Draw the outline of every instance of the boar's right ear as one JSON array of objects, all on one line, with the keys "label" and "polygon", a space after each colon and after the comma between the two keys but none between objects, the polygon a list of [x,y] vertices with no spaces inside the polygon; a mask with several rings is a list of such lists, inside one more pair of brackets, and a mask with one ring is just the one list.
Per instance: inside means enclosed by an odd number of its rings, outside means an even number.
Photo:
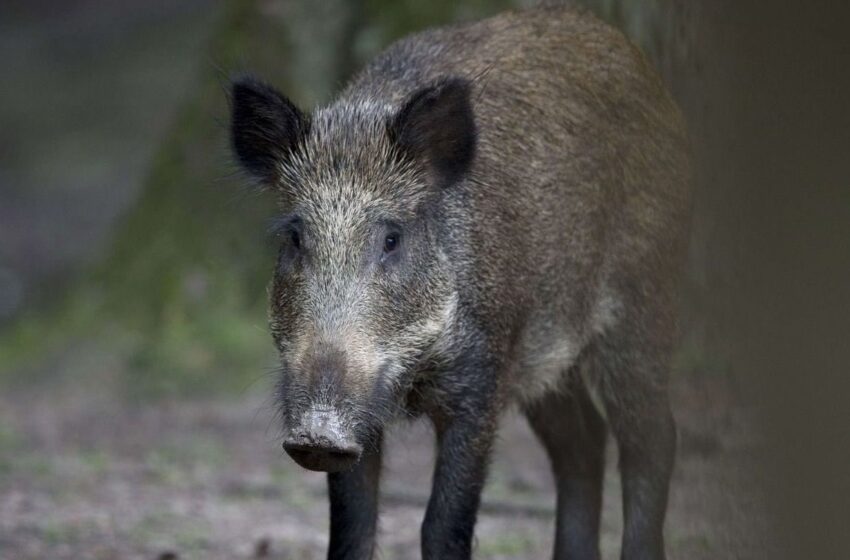
[{"label": "boar's right ear", "polygon": [[310,120],[292,102],[274,88],[249,76],[232,81],[231,89],[232,112],[231,117],[231,144],[240,164],[251,176],[269,185],[275,183],[280,177],[279,167],[293,151],[309,130]]},{"label": "boar's right ear", "polygon": [[463,78],[447,78],[413,93],[405,102],[390,124],[390,135],[403,154],[424,163],[443,186],[453,183],[469,170],[475,154],[477,133],[470,98],[470,83]]}]

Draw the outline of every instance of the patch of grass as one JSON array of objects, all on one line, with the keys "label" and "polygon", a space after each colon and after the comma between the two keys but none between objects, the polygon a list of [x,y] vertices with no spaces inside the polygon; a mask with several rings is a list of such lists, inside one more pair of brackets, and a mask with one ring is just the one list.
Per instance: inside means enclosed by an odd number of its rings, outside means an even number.
[{"label": "patch of grass", "polygon": [[90,529],[89,527],[71,523],[61,523],[49,521],[40,527],[40,537],[47,543],[54,545],[70,544],[81,540]]},{"label": "patch of grass", "polygon": [[0,473],[7,475],[18,473],[25,473],[28,478],[35,478],[50,481],[52,481],[54,470],[53,464],[49,458],[36,454],[19,451],[12,454],[8,454],[0,456]]},{"label": "patch of grass", "polygon": [[204,469],[219,468],[225,465],[230,459],[230,450],[215,438],[198,436],[187,441],[173,442],[160,446],[146,454],[144,461],[151,475],[158,480],[167,484],[183,484],[193,475],[193,470],[199,468]]},{"label": "patch of grass", "polygon": [[0,384],[7,387],[40,381],[40,375],[33,376],[34,370],[30,366],[43,360],[64,347],[77,335],[90,330],[96,316],[98,305],[89,291],[81,291],[59,302],[55,301],[38,310],[24,314],[15,322],[0,332]]},{"label": "patch of grass", "polygon": [[281,495],[288,508],[291,508],[307,512],[314,508],[316,503],[317,497],[302,484],[303,478],[294,471],[294,465],[276,465],[271,468],[272,479],[277,486],[281,489]]},{"label": "patch of grass", "polygon": [[208,466],[222,467],[231,459],[231,450],[224,444],[220,438],[196,436],[187,444],[183,446],[183,453],[185,458],[193,464],[202,464]]},{"label": "patch of grass", "polygon": [[19,449],[22,447],[20,436],[10,428],[5,426],[0,425],[0,475],[7,475],[13,470],[14,464],[14,459],[18,454]]},{"label": "patch of grass", "polygon": [[284,464],[273,464],[269,470],[273,483],[282,487],[292,485],[295,473],[293,469]]},{"label": "patch of grass", "polygon": [[144,517],[128,531],[128,538],[141,548],[148,549],[153,547],[177,551],[181,557],[194,558],[192,557],[203,558],[202,552],[209,548],[209,528],[192,519],[167,512],[153,514],[149,514]]},{"label": "patch of grass", "polygon": [[100,450],[83,450],[78,453],[78,459],[93,475],[102,475],[108,470],[112,462],[109,454]]},{"label": "patch of grass", "polygon": [[144,459],[145,465],[152,476],[160,482],[171,485],[176,485],[180,484],[186,480],[188,475],[185,468],[170,454],[161,450],[155,450],[147,454]]},{"label": "patch of grass", "polygon": [[21,447],[22,441],[21,436],[10,427],[6,426],[0,425],[0,458],[16,452]]},{"label": "patch of grass", "polygon": [[535,549],[537,540],[529,534],[516,532],[506,532],[502,534],[488,539],[482,539],[479,541],[478,552],[480,557],[523,557],[529,552]]},{"label": "patch of grass", "polygon": [[158,332],[137,347],[130,358],[126,388],[130,397],[143,399],[171,396],[202,395],[236,393],[243,391],[263,375],[272,360],[273,347],[267,333],[253,317],[230,312],[228,308],[209,309],[198,316],[189,318],[177,317],[165,321]]}]

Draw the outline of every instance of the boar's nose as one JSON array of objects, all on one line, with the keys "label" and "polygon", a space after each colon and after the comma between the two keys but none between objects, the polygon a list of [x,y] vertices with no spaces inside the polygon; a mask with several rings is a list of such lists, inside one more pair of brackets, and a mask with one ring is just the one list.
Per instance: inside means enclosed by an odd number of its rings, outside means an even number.
[{"label": "boar's nose", "polygon": [[330,407],[313,407],[303,415],[301,425],[291,430],[289,437],[283,442],[283,448],[297,464],[309,470],[328,472],[336,472],[348,470],[358,461],[363,449],[342,426],[338,412]]}]

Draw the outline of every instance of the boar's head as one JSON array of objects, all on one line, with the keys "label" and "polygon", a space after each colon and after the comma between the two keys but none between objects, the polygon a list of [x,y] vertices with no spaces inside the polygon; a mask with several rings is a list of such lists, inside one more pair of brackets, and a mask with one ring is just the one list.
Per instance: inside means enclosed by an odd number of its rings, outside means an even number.
[{"label": "boar's head", "polygon": [[468,173],[475,153],[476,133],[470,101],[470,85],[463,79],[442,79],[392,103],[366,98],[345,98],[308,116],[272,87],[249,77],[232,83],[231,141],[237,160],[250,177],[277,194],[280,210],[273,229],[280,247],[270,293],[270,325],[281,363],[279,399],[284,425],[284,448],[297,463],[308,469],[333,472],[351,468],[366,448],[376,443],[386,422],[399,411],[420,364],[448,334],[457,312],[456,277],[445,246],[458,238],[440,210],[444,192]]}]

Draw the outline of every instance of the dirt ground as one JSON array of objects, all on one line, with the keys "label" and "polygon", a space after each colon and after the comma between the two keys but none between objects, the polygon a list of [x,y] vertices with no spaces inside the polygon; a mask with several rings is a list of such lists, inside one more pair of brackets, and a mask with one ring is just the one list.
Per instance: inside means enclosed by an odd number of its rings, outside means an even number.
[{"label": "dirt ground", "polygon": [[[0,395],[0,559],[230,559],[265,558],[306,560],[324,558],[328,523],[324,476],[299,469],[281,450],[264,388],[255,386],[239,399],[128,405],[110,396],[110,386],[87,377],[59,388],[18,390]],[[674,382],[675,410],[680,426],[680,443],[666,531],[670,559],[773,558],[769,537],[770,525],[760,487],[759,459],[763,446],[747,409],[740,404],[729,381],[717,376],[678,376]],[[554,492],[546,458],[521,418],[509,414],[505,419],[477,527],[475,557],[481,559],[549,558],[552,548]],[[400,425],[390,438],[384,482],[380,540],[381,559],[419,559],[418,534],[428,490],[433,457],[433,440],[426,424]],[[602,547],[604,559],[618,557],[621,507],[614,446],[610,450],[604,503]]]}]

